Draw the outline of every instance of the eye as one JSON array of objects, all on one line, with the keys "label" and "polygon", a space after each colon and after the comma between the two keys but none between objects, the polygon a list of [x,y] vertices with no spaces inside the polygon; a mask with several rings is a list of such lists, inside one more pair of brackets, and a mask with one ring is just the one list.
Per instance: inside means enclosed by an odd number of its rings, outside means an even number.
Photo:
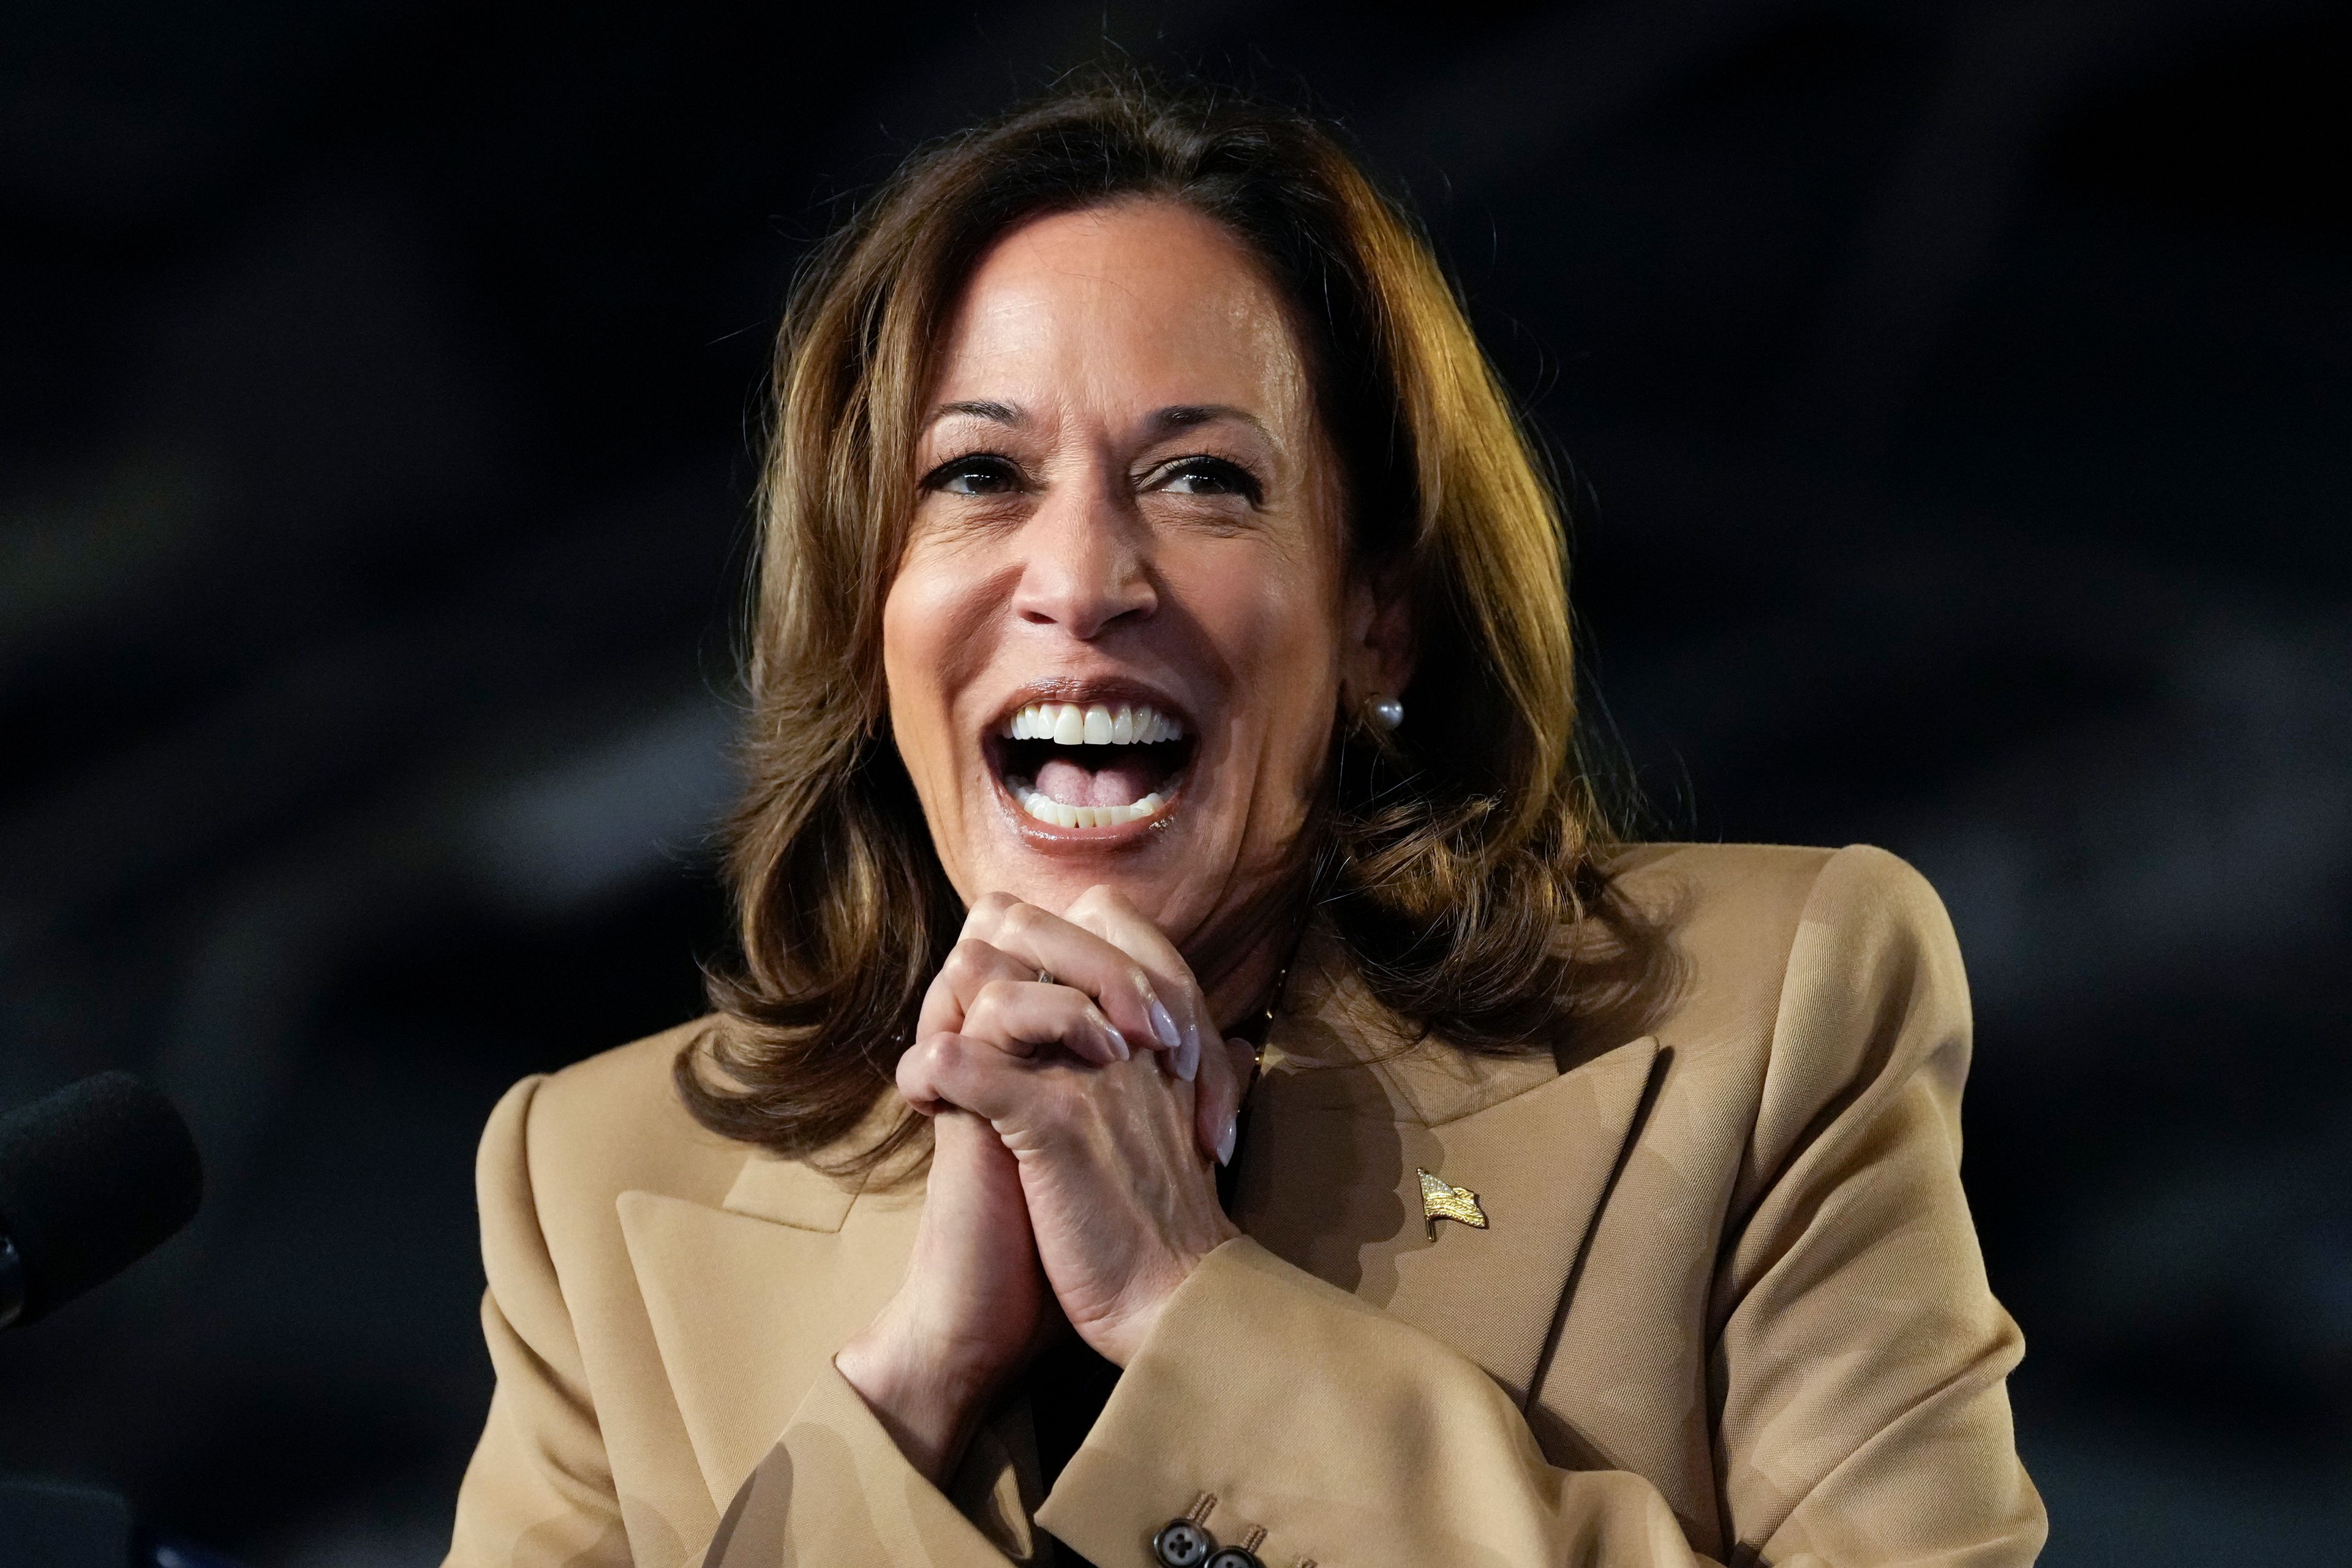
[{"label": "eye", "polygon": [[989,496],[1016,493],[1022,487],[1021,472],[1011,460],[996,454],[981,453],[965,455],[944,463],[925,475],[919,485],[924,490],[967,496]]},{"label": "eye", "polygon": [[1202,454],[1177,459],[1160,468],[1153,482],[1154,487],[1177,495],[1232,495],[1241,497],[1255,507],[1263,502],[1263,488],[1255,477],[1239,464],[1226,459]]}]

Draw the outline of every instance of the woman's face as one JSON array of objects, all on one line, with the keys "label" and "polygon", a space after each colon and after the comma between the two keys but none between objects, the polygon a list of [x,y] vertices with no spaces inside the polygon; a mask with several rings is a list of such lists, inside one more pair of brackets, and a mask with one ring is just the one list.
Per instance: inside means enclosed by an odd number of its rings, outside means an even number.
[{"label": "woman's face", "polygon": [[999,890],[1057,911],[1097,883],[1114,885],[1195,959],[1264,905],[1304,824],[1340,699],[1399,687],[1372,595],[1346,570],[1338,491],[1316,419],[1307,373],[1277,294],[1241,244],[1215,223],[1175,204],[1137,201],[1033,221],[1003,237],[977,267],[953,316],[913,459],[919,489],[910,540],[885,605],[885,660],[892,726],[947,874],[966,902]]}]

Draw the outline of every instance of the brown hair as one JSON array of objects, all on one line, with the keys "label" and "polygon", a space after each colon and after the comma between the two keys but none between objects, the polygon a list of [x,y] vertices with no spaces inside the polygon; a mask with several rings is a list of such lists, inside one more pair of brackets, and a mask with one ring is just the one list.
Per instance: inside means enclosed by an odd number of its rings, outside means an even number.
[{"label": "brown hair", "polygon": [[[741,967],[711,980],[719,1025],[677,1058],[675,1079],[694,1116],[711,1130],[793,1156],[835,1145],[872,1110],[963,917],[887,729],[880,616],[914,504],[910,456],[933,345],[968,274],[992,242],[1026,219],[1138,197],[1178,202],[1223,225],[1251,247],[1288,302],[1316,377],[1318,415],[1340,467],[1353,561],[1402,570],[1412,586],[1419,660],[1404,730],[1387,737],[1336,714],[1328,789],[1300,865],[1375,996],[1402,1017],[1470,1051],[1549,1047],[1574,1013],[1569,939],[1606,889],[1594,863],[1605,828],[1573,742],[1576,711],[1560,511],[1529,441],[1424,238],[1313,117],[1244,99],[1119,77],[1092,79],[910,159],[805,265],[789,299],[774,365],[774,428],[760,491],[761,551],[750,663],[749,790],[733,821],[729,872],[739,907]],[[905,1118],[842,1163],[870,1166],[913,1136]]]}]

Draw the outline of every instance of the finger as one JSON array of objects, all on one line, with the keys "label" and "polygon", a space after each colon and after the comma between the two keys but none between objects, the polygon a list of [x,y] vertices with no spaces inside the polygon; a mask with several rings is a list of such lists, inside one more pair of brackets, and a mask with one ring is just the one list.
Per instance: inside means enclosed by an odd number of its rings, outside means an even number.
[{"label": "finger", "polygon": [[1038,966],[1023,964],[1019,960],[976,938],[965,938],[955,944],[926,993],[915,1032],[918,1038],[935,1033],[960,1031],[967,1011],[987,984],[1000,981],[1034,981]]},{"label": "finger", "polygon": [[1199,1146],[1221,1164],[1230,1161],[1245,1079],[1236,1072],[1188,963],[1158,926],[1114,888],[1091,888],[1072,904],[1068,916],[1121,947],[1151,973],[1163,994],[1177,996],[1185,1016],[1186,1047],[1170,1057],[1176,1074],[1195,1079],[1193,1112]]},{"label": "finger", "polygon": [[984,942],[1028,967],[1033,979],[1037,970],[1046,971],[1060,984],[1090,994],[1132,1046],[1153,1046],[1175,1052],[1184,1039],[1151,972],[1119,946],[1091,931],[1006,894],[991,894],[975,902],[964,926],[964,936]]},{"label": "finger", "polygon": [[1203,1058],[1202,1074],[1196,1085],[1196,1118],[1202,1146],[1220,1166],[1230,1165],[1236,1148],[1239,1112],[1249,1089],[1257,1051],[1247,1040],[1230,1037]]},{"label": "finger", "polygon": [[1194,1089],[1193,1112],[1196,1138],[1204,1152],[1220,1166],[1230,1163],[1237,1137],[1238,1114],[1246,1087],[1245,1076],[1252,1051],[1245,1042],[1219,1039],[1215,1047],[1202,1056]]},{"label": "finger", "polygon": [[959,1032],[965,1038],[991,1044],[1014,1057],[1028,1058],[1058,1045],[1097,1066],[1127,1060],[1132,1055],[1127,1039],[1087,994],[1068,985],[999,979],[983,985],[965,1012]]},{"label": "finger", "polygon": [[951,1100],[946,1082],[950,1077],[960,1077],[964,1069],[963,1056],[971,1051],[992,1051],[992,1047],[970,1045],[955,1033],[942,1032],[919,1038],[900,1056],[894,1075],[898,1093],[915,1110],[930,1117],[952,1110],[972,1110]]},{"label": "finger", "polygon": [[1066,912],[1066,918],[1118,948],[1150,974],[1155,990],[1173,1010],[1181,1045],[1171,1053],[1171,1065],[1178,1077],[1191,1082],[1197,1077],[1205,1051],[1222,1037],[1188,963],[1153,921],[1140,912],[1119,890],[1099,885],[1082,893]]},{"label": "finger", "polygon": [[991,1045],[953,1033],[940,1033],[919,1040],[901,1056],[895,1077],[899,1092],[917,1111],[934,1116],[944,1107],[968,1110],[997,1125],[1025,1110],[1034,1110],[1033,1103],[1045,1081],[1031,1065]]}]

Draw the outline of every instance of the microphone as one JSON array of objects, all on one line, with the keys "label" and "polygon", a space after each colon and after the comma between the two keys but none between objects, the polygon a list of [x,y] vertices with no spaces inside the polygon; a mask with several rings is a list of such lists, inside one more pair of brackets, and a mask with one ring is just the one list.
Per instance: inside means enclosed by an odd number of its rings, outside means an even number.
[{"label": "microphone", "polygon": [[184,1119],[166,1099],[127,1073],[110,1071],[92,1076],[0,1118],[0,1328],[30,1323],[128,1267],[183,1227],[199,1207],[204,1182],[200,1157]]}]

